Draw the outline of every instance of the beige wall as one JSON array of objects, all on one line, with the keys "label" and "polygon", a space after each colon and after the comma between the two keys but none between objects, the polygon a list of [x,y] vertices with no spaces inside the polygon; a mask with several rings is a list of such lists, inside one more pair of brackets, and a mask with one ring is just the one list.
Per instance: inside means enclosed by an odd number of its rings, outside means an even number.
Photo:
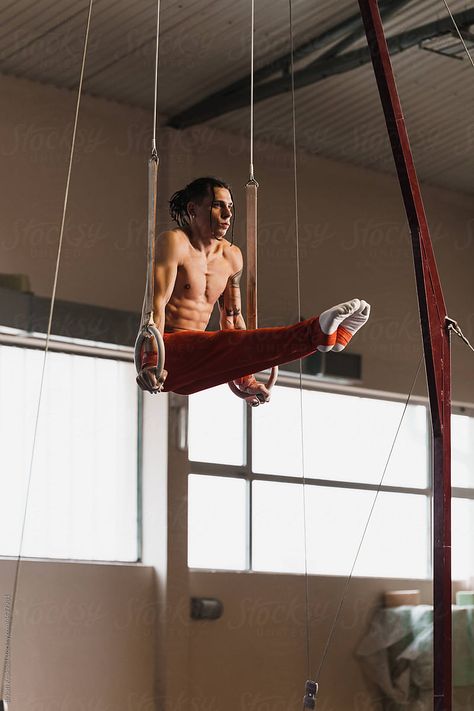
[{"label": "beige wall", "polygon": [[[151,711],[154,698],[154,655],[159,608],[157,604],[153,569],[128,565],[110,565],[56,562],[39,562],[21,561],[15,609],[11,650],[11,668],[5,687],[11,700],[11,711],[42,711],[48,709],[102,711],[113,709],[124,711]],[[0,589],[2,604],[2,633],[0,645],[2,665],[5,640],[5,618],[11,596],[16,565],[14,561],[0,561]]]},{"label": "beige wall", "polygon": [[[207,711],[281,711],[296,707],[306,674],[302,623],[293,621],[294,606],[300,611],[303,579],[289,576],[186,573],[186,456],[175,452],[170,464],[170,480],[166,483],[166,463],[161,462],[160,485],[152,486],[154,461],[149,464],[145,541],[145,567],[49,563],[25,564],[20,582],[21,613],[13,669],[15,691],[27,704],[33,698],[68,710],[68,693],[83,709],[150,711],[156,698],[168,698],[167,708]],[[352,347],[363,356],[364,386],[406,393],[414,374],[420,350],[416,301],[408,237],[397,184],[392,177],[302,154],[299,158],[299,216],[302,314],[307,316],[342,299],[360,295],[374,303],[373,317]],[[151,130],[149,113],[105,101],[83,97],[58,297],[70,300],[125,309],[140,309],[144,279],[144,248],[146,217],[146,168]],[[0,144],[3,207],[0,216],[1,271],[28,273],[35,294],[50,295],[67,165],[67,150],[74,109],[74,93],[0,76],[1,107]],[[291,153],[268,144],[256,146],[256,174],[260,184],[260,325],[289,323],[298,317],[294,236],[294,212]],[[218,174],[234,184],[237,213],[236,242],[243,245],[243,185],[247,179],[248,141],[203,126],[181,133],[165,130],[160,141],[160,227],[169,223],[163,205],[171,192],[202,173]],[[449,310],[473,338],[472,267],[474,259],[474,206],[470,197],[425,187],[424,194]],[[377,708],[351,655],[363,632],[368,614],[385,588],[411,586],[413,582],[380,580],[355,580],[322,679],[325,696],[321,710],[342,711]],[[323,611],[333,610],[342,579],[311,579],[311,599],[317,613],[311,632],[316,660],[330,620]],[[67,610],[68,601],[98,611],[98,617],[79,627],[65,616],[56,625],[45,613],[33,630],[29,610],[43,604]],[[462,344],[454,343],[454,397],[474,403],[472,359]],[[188,623],[189,594],[214,595],[224,600],[225,616],[217,623]],[[0,568],[3,595],[11,589],[11,564],[3,561]],[[125,629],[119,622],[135,604],[140,612]],[[415,392],[425,393],[421,377]],[[158,633],[156,657],[152,630]],[[425,598],[429,597],[428,584],[422,583]]]},{"label": "beige wall", "polygon": [[[82,100],[69,198],[69,204],[58,292],[59,298],[126,309],[138,309],[141,301],[140,291],[144,282],[143,254],[140,247],[146,223],[146,167],[150,121],[146,112],[83,96]],[[3,272],[25,272],[30,275],[32,289],[37,295],[49,296],[51,292],[57,242],[64,195],[75,106],[75,93],[3,76],[0,80],[0,92],[2,96],[2,118],[0,129],[1,174],[3,191],[0,237]]]},{"label": "beige wall", "polygon": [[[301,283],[301,311],[306,317],[344,299],[359,295],[374,304],[371,320],[352,348],[363,355],[364,384],[371,388],[405,392],[410,388],[421,347],[410,245],[398,185],[393,177],[308,155],[298,155]],[[70,300],[132,310],[140,309],[144,282],[144,251],[146,220],[146,167],[152,131],[149,113],[84,96],[81,111],[58,296]],[[48,296],[51,292],[57,231],[60,219],[68,156],[67,151],[74,108],[74,93],[0,76],[0,91],[4,100],[0,133],[1,174],[4,188],[0,224],[2,272],[28,272],[34,293]],[[294,225],[295,221],[292,154],[269,143],[256,145],[255,164],[259,183],[259,292],[261,325],[287,324],[298,318]],[[244,246],[244,185],[248,176],[248,142],[240,136],[230,136],[205,125],[180,132],[167,129],[160,132],[160,228],[170,223],[165,204],[171,193],[198,175],[211,173],[225,178],[234,186],[237,209],[236,242]],[[474,338],[472,267],[474,263],[474,200],[467,196],[425,186],[423,191],[449,313],[461,324],[468,338]],[[464,345],[454,343],[453,392],[457,400],[474,401],[470,354]],[[415,392],[423,395],[425,387],[421,376]]]},{"label": "beige wall", "polygon": [[[293,711],[300,708],[306,679],[313,677],[322,660],[324,650],[346,583],[345,577],[334,578],[310,577],[308,589],[309,608],[310,674],[307,675],[305,587],[305,576],[213,573],[191,572],[190,577],[190,594],[218,598],[224,603],[224,616],[218,621],[196,621],[191,623],[188,698],[199,700],[197,708],[209,711]],[[381,604],[383,591],[416,588],[421,590],[421,603],[431,603],[431,585],[428,581],[367,578],[355,578],[351,583],[319,677],[318,711],[382,711],[382,696],[365,679],[355,652],[366,632],[375,608]],[[455,688],[454,693],[454,711],[467,711],[474,707],[474,688]],[[408,711],[420,711],[432,708],[430,695],[426,694],[427,705],[422,707],[415,703]]]},{"label": "beige wall", "polygon": [[[225,613],[221,620],[214,622],[193,622],[192,627],[190,665],[192,696],[207,699],[217,696],[213,709],[225,708],[231,711],[287,711],[300,708],[306,678],[313,678],[322,660],[324,650],[346,583],[345,577],[333,578],[311,577],[308,589],[309,608],[310,672],[308,676],[306,648],[307,635],[304,576],[244,574],[237,577],[231,574],[192,573],[190,582],[191,594],[219,597],[223,601]],[[326,711],[339,711],[375,709],[377,696],[365,681],[354,652],[366,632],[375,607],[380,605],[383,591],[407,586],[407,580],[355,579],[351,584],[319,677],[318,706]],[[422,589],[424,601],[429,602],[430,586],[426,581],[411,581],[411,585]],[[211,677],[208,667],[216,670]]]}]

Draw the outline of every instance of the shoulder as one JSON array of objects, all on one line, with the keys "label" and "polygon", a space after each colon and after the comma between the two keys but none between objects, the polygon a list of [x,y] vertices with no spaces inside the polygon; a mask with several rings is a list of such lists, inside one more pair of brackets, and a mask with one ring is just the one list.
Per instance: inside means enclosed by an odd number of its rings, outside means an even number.
[{"label": "shoulder", "polygon": [[185,231],[179,228],[163,231],[159,236],[157,240],[165,244],[172,245],[176,245],[190,243]]},{"label": "shoulder", "polygon": [[243,256],[241,251],[239,247],[234,244],[230,244],[226,239],[226,243],[224,247],[224,256],[229,263],[230,267],[231,275],[233,275],[243,270]]},{"label": "shoulder", "polygon": [[189,243],[188,237],[182,229],[172,229],[160,233],[157,242],[157,253],[168,258],[178,258],[182,256]]}]

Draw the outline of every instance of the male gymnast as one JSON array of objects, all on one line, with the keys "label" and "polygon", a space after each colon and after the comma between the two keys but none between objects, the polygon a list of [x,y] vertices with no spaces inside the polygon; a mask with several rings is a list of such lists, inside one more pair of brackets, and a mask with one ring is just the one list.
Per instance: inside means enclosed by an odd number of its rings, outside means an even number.
[{"label": "male gymnast", "polygon": [[[241,311],[240,283],[243,267],[242,253],[239,248],[225,237],[231,225],[233,206],[230,185],[211,176],[196,179],[170,198],[170,213],[178,228],[161,233],[156,245],[154,281],[154,320],[164,339],[166,376],[162,390],[188,394],[231,381],[248,396],[246,400],[252,407],[270,399],[270,391],[251,374],[304,357],[315,351],[341,351],[353,336],[367,321],[370,313],[370,306],[365,300],[353,299],[333,307],[316,316],[287,327],[247,329]],[[153,371],[157,358],[153,340],[147,338],[142,349],[142,370],[136,381],[144,389],[158,386]],[[205,330],[217,301],[220,309],[220,331],[210,332]]]}]

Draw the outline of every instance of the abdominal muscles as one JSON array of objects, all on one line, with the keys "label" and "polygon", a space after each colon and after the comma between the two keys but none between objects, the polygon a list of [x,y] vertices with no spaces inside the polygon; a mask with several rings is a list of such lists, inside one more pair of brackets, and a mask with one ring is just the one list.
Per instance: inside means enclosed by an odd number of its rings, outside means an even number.
[{"label": "abdominal muscles", "polygon": [[166,319],[165,326],[167,331],[192,330],[197,330],[204,331],[206,328],[210,319],[214,304],[210,303],[206,301],[200,302],[184,298],[178,299],[172,297],[166,308]]},{"label": "abdominal muscles", "polygon": [[214,258],[207,260],[198,254],[190,258],[179,268],[173,293],[166,307],[165,316],[165,327],[168,331],[191,330],[205,330],[209,322],[215,303],[225,288],[229,274],[229,267],[221,251]]}]

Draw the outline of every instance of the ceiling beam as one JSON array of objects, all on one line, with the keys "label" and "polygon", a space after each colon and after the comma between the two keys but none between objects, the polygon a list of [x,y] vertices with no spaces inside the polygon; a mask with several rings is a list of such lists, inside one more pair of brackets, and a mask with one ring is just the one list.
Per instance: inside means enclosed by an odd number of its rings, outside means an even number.
[{"label": "ceiling beam", "polygon": [[[338,55],[361,38],[365,36],[365,31],[362,19],[359,14],[360,24],[353,32],[349,33],[338,42],[327,50],[318,56],[316,61],[325,59]],[[392,0],[389,4],[385,3],[385,5],[379,2],[379,8],[383,21],[387,21],[401,9],[413,0]]]},{"label": "ceiling beam", "polygon": [[[293,54],[294,63],[303,60],[308,56],[332,43],[347,37],[347,33],[357,32],[363,33],[364,31],[360,13],[358,12],[329,28],[317,36],[295,48]],[[254,80],[255,84],[279,73],[289,73],[291,65],[291,54],[287,53],[258,69],[254,70]],[[230,84],[224,88],[210,95],[199,104],[214,100],[219,101],[221,97],[236,93],[242,89],[248,92],[250,87],[250,74]],[[168,121],[168,125],[182,128],[174,123],[182,114],[173,117]],[[385,7],[389,4],[393,4],[394,0],[381,0],[380,5]]]},{"label": "ceiling beam", "polygon": [[[249,105],[250,75],[211,95],[170,119],[168,125],[177,128],[185,128]],[[368,46],[343,54],[316,60],[306,67],[296,71],[294,75],[294,88],[302,88],[332,76],[350,71],[370,62],[370,52]],[[419,44],[421,41],[453,32],[452,19],[448,17],[441,20],[431,22],[396,35],[387,40],[391,55],[397,54]],[[291,75],[286,71],[283,75],[275,79],[263,82],[254,86],[254,103],[273,97],[291,90]],[[468,29],[474,22],[474,9],[456,13],[454,17],[460,29]],[[260,70],[259,80],[268,76],[262,73],[277,65],[282,69],[281,62],[288,61],[288,54]],[[304,50],[302,45],[299,50]]]}]

